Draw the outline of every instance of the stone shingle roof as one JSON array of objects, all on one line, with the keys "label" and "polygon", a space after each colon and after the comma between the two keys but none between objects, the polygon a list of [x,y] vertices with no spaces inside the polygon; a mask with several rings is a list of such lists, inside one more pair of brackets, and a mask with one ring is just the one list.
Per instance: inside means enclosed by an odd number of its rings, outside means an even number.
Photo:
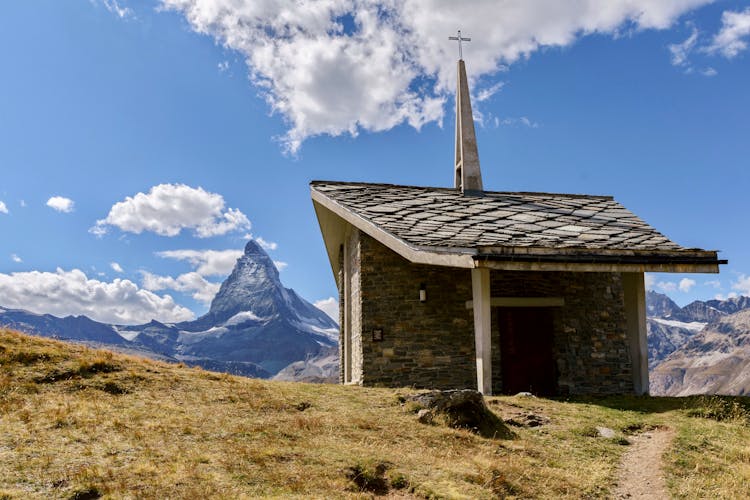
[{"label": "stone shingle roof", "polygon": [[440,247],[448,249],[502,247],[526,247],[556,249],[580,249],[596,251],[624,250],[628,251],[677,252],[688,250],[668,239],[611,197],[561,194],[513,192],[484,192],[482,196],[465,196],[455,189],[405,186],[382,184],[316,181],[311,184],[312,189],[353,214],[369,222],[414,247]]}]

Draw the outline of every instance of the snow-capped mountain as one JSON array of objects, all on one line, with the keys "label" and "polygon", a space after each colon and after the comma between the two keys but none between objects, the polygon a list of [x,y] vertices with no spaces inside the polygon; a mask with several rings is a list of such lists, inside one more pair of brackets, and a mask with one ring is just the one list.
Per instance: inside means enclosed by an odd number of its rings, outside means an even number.
[{"label": "snow-capped mountain", "polygon": [[230,276],[225,280],[206,314],[196,320],[174,324],[166,324],[155,321],[142,325],[132,326],[107,325],[93,321],[86,317],[57,318],[49,315],[37,315],[24,311],[7,311],[0,309],[0,325],[35,334],[92,343],[119,350],[179,361],[213,370],[263,377],[270,377],[292,363],[314,357],[336,345],[338,337],[338,325],[324,313],[302,298],[293,290],[283,287],[277,269],[268,254],[253,240],[247,243],[244,253],[238,260]]}]

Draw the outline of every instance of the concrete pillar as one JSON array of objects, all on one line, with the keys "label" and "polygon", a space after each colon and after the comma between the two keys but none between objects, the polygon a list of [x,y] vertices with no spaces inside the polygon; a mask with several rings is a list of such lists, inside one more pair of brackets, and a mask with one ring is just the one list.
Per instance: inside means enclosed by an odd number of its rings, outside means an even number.
[{"label": "concrete pillar", "polygon": [[477,374],[477,390],[485,395],[492,395],[491,343],[491,319],[490,270],[485,268],[476,268],[471,270],[475,339]]},{"label": "concrete pillar", "polygon": [[627,332],[630,355],[632,363],[632,371],[634,391],[637,395],[648,394],[649,388],[648,355],[645,286],[644,273],[622,273],[627,324]]}]

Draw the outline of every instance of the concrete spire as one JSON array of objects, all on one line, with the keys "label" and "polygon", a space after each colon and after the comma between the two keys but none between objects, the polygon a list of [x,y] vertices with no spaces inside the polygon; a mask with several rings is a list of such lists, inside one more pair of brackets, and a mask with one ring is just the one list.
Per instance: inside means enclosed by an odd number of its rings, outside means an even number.
[{"label": "concrete spire", "polygon": [[456,97],[456,119],[455,168],[455,189],[461,189],[463,193],[479,192],[483,191],[483,187],[472,111],[464,61],[459,58],[457,71],[458,75]]}]

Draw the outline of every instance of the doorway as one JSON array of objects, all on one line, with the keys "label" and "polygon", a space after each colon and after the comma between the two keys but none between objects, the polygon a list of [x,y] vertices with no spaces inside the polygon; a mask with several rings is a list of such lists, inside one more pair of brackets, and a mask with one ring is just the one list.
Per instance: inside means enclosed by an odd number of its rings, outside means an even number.
[{"label": "doorway", "polygon": [[502,393],[507,394],[516,394],[520,392],[530,392],[536,395],[551,396],[557,394],[557,372],[554,354],[554,312],[552,308],[538,307],[500,307],[498,311],[501,356]]}]

